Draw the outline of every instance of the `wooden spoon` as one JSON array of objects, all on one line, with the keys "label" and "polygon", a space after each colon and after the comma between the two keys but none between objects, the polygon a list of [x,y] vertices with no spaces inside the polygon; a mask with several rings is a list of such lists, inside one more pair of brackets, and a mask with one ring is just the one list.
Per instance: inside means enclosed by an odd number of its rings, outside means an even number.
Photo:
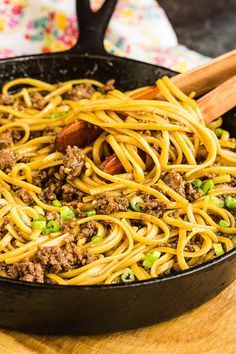
[{"label": "wooden spoon", "polygon": [[[198,97],[213,89],[221,84],[234,75],[236,75],[236,49],[212,60],[205,64],[184,73],[175,76],[170,79],[180,90],[189,95],[192,91],[196,92]],[[154,85],[145,87],[138,90],[130,96],[134,99],[161,99],[162,97],[157,86]]]},{"label": "wooden spoon", "polygon": [[236,75],[235,75],[229,79],[222,84],[199,99],[197,101],[200,109],[202,113],[207,124],[208,124],[230,110],[236,106]]}]

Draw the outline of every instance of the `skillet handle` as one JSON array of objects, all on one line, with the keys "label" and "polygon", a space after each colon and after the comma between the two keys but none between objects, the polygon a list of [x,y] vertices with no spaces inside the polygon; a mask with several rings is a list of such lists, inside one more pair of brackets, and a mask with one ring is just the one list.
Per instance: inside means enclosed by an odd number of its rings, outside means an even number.
[{"label": "skillet handle", "polygon": [[89,0],[76,0],[76,4],[77,18],[79,25],[79,37],[75,46],[69,51],[73,53],[86,54],[98,54],[102,55],[107,54],[103,43],[106,30],[107,26],[109,22],[115,7],[117,0],[106,0],[101,8],[96,12],[92,12],[90,5]]}]

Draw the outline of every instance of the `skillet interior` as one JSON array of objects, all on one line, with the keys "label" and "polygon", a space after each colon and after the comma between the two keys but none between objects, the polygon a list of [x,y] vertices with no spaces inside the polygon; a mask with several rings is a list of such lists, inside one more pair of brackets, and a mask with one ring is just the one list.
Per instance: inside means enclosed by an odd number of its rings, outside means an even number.
[{"label": "skillet interior", "polygon": [[[234,250],[227,254],[205,265],[166,278],[139,282],[129,285],[122,284],[113,286],[74,286],[70,287],[41,285],[33,283],[20,282],[1,278],[0,283],[0,325],[11,328],[20,330],[45,333],[91,334],[139,327],[155,323],[178,315],[199,305],[214,296],[233,281],[236,275],[236,251]],[[26,57],[0,61],[0,78],[2,84],[17,77],[32,77],[50,82],[54,82],[83,77],[95,78],[104,82],[109,79],[114,78],[119,89],[126,90],[149,84],[153,84],[156,79],[164,75],[172,76],[176,73],[169,70],[135,61],[109,56],[99,56],[71,54],[57,54]]]}]

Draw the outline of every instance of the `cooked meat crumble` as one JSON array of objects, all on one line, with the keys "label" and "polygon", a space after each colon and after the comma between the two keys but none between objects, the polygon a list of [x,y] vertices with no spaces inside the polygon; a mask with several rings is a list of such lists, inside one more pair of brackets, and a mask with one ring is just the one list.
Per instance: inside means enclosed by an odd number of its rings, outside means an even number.
[{"label": "cooked meat crumble", "polygon": [[68,180],[71,180],[80,175],[82,171],[85,161],[84,162],[85,156],[83,150],[75,146],[71,147],[72,146],[68,146],[66,150],[66,153],[64,157],[64,161],[63,166],[60,167],[60,172],[63,176],[63,174],[67,175]]},{"label": "cooked meat crumble", "polygon": [[98,214],[109,214],[121,211],[126,211],[129,207],[129,203],[128,199],[124,197],[120,197],[116,198],[106,192],[107,193],[102,193],[98,195],[95,199],[94,207]]},{"label": "cooked meat crumble", "polygon": [[91,239],[93,236],[97,235],[97,222],[95,221],[90,221],[81,225],[81,229],[79,235],[80,239],[81,238]]},{"label": "cooked meat crumble", "polygon": [[0,269],[5,271],[9,278],[41,283],[48,282],[46,275],[48,273],[57,273],[70,270],[75,267],[79,267],[85,265],[95,260],[94,256],[87,251],[82,250],[72,241],[69,238],[63,247],[56,246],[54,247],[42,247],[38,249],[34,257],[30,260],[28,257],[24,258],[18,262],[13,264],[8,265],[4,262],[0,263]]},{"label": "cooked meat crumble", "polygon": [[187,182],[184,180],[180,173],[176,172],[175,170],[171,170],[170,172],[164,174],[163,179],[164,182],[171,188],[182,196],[189,200],[191,202],[200,198],[203,194],[202,190],[199,188],[194,189],[191,183],[187,181]]},{"label": "cooked meat crumble", "polygon": [[9,150],[5,149],[7,150],[1,150],[0,153],[0,170],[4,171],[6,173],[10,172],[12,167],[15,165],[17,156],[16,155],[13,151]]},{"label": "cooked meat crumble", "polygon": [[39,110],[41,110],[45,107],[47,103],[42,95],[38,92],[33,92],[31,95],[31,100],[33,107]]},{"label": "cooked meat crumble", "polygon": [[151,195],[144,193],[141,194],[143,201],[144,202],[140,205],[140,209],[144,212],[148,214],[154,215],[154,216],[158,217],[162,216],[167,207],[166,203],[160,201]]},{"label": "cooked meat crumble", "polygon": [[12,132],[9,130],[7,130],[1,133],[0,134],[0,150],[5,149],[10,147],[12,143]]},{"label": "cooked meat crumble", "polygon": [[78,101],[82,99],[87,99],[91,97],[91,96],[95,91],[95,90],[92,85],[88,84],[81,84],[79,85],[75,85],[71,91],[69,91],[64,95],[65,99],[74,100],[74,101]]},{"label": "cooked meat crumble", "polygon": [[11,96],[7,94],[0,94],[0,105],[12,105],[14,102],[14,98]]},{"label": "cooked meat crumble", "polygon": [[17,190],[16,189],[16,193],[22,201],[28,205],[30,205],[33,201],[33,200],[29,192],[22,188],[21,188]]}]

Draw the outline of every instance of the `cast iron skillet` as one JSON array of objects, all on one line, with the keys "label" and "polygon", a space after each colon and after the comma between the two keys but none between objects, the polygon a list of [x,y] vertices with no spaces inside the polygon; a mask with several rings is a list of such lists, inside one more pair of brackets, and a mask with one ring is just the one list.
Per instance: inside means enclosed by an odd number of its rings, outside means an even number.
[{"label": "cast iron skillet", "polygon": [[[160,279],[156,279],[129,284],[82,286],[71,286],[43,285],[0,278],[0,326],[25,331],[42,333],[94,334],[141,327],[171,318],[194,308],[213,297],[226,287],[234,280],[236,273],[236,263],[235,250],[234,250],[208,263],[183,272]],[[0,61],[0,78],[2,84],[10,80],[20,77],[31,77],[44,80],[53,83],[66,80],[85,77],[98,79],[104,82],[109,79],[114,78],[119,89],[130,89],[154,83],[156,79],[164,75],[174,76],[174,72],[160,67],[122,58],[115,57],[106,53],[103,46],[103,39],[105,30],[115,5],[116,0],[107,0],[103,9],[94,15],[90,11],[87,0],[78,0],[77,5],[80,27],[80,43],[71,50],[64,53],[30,56]],[[236,130],[235,120],[231,129]]]}]

